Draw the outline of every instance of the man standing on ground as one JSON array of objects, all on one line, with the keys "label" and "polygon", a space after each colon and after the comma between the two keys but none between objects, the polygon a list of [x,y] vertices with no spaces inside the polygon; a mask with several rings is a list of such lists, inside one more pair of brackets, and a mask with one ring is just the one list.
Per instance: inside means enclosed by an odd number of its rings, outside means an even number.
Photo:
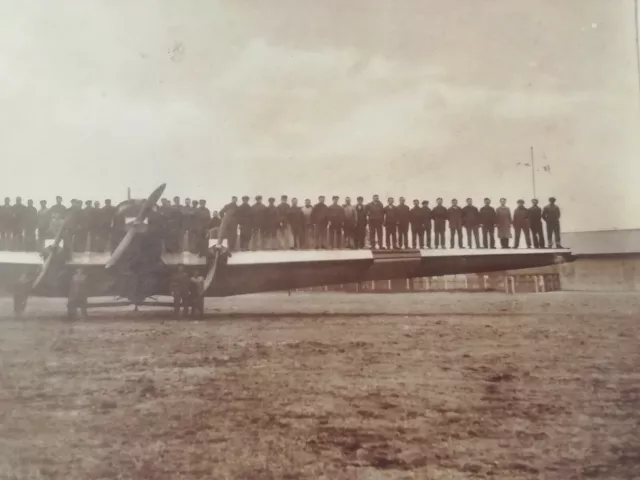
[{"label": "man standing on ground", "polygon": [[370,239],[370,248],[373,250],[377,248],[382,250],[383,246],[382,229],[385,213],[384,207],[380,201],[378,195],[373,195],[373,200],[366,206],[365,211],[368,222]]},{"label": "man standing on ground", "polygon": [[475,242],[475,248],[480,248],[479,235],[479,212],[478,208],[474,206],[471,198],[467,198],[465,207],[462,209],[463,213],[463,222],[466,232],[468,248],[473,248],[472,241],[472,234]]},{"label": "man standing on ground", "polygon": [[453,199],[451,207],[447,210],[447,217],[449,222],[450,234],[450,247],[454,249],[455,243],[455,238],[457,235],[458,241],[458,248],[464,248],[463,244],[462,235],[462,226],[463,214],[462,209],[458,206],[457,199]]},{"label": "man standing on ground", "polygon": [[488,198],[484,198],[484,205],[479,212],[479,221],[482,226],[483,248],[487,249],[488,248],[495,249],[495,227],[497,222],[496,211],[491,205],[491,200]]},{"label": "man standing on ground", "polygon": [[529,226],[531,234],[533,244],[534,248],[545,248],[545,243],[543,230],[542,223],[542,211],[538,204],[538,200],[534,198],[532,201],[532,205],[529,209]]},{"label": "man standing on ground", "polygon": [[83,317],[85,320],[88,316],[87,310],[88,290],[88,277],[80,267],[76,272],[71,279],[68,298],[68,319],[75,319],[77,315],[77,310],[80,309]]},{"label": "man standing on ground", "polygon": [[548,247],[552,249],[552,241],[555,235],[555,244],[556,248],[562,248],[560,236],[560,210],[556,203],[556,197],[549,197],[549,203],[543,210],[542,217],[545,221],[547,226],[547,233]]},{"label": "man standing on ground", "polygon": [[398,241],[398,245],[400,249],[404,249],[409,248],[408,234],[410,218],[410,209],[405,203],[405,198],[400,196],[399,200],[399,204],[396,208],[397,219]]}]

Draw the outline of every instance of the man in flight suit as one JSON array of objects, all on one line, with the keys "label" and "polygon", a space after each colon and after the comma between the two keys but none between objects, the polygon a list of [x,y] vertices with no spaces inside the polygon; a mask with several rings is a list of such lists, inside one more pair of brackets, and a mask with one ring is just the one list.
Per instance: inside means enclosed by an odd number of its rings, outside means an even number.
[{"label": "man in flight suit", "polygon": [[367,222],[366,207],[363,202],[364,200],[362,196],[357,196],[357,203],[355,207],[356,224],[354,234],[354,242],[355,248],[360,249],[365,249],[365,241]]},{"label": "man in flight suit", "polygon": [[462,209],[458,206],[457,199],[453,199],[451,207],[448,210],[448,217],[450,232],[450,247],[454,249],[455,243],[455,238],[457,235],[458,241],[458,248],[464,248],[463,244],[462,233],[462,224],[463,216]]},{"label": "man in flight suit", "polygon": [[366,206],[365,211],[369,228],[370,244],[370,248],[373,250],[383,248],[383,231],[382,227],[384,220],[385,212],[384,208],[385,208],[380,200],[378,195],[374,195],[372,201]]},{"label": "man in flight suit", "polygon": [[388,205],[384,209],[385,216],[384,217],[385,234],[386,240],[385,245],[387,249],[398,249],[397,240],[397,231],[398,219],[397,210],[394,204],[394,199],[390,197],[388,200]]},{"label": "man in flight suit", "polygon": [[524,200],[517,200],[518,208],[517,206],[513,213],[513,225],[515,233],[514,248],[519,248],[520,236],[524,232],[527,248],[531,248],[531,241],[529,233],[529,223],[528,219],[529,213],[528,209],[524,205]]},{"label": "man in flight suit", "polygon": [[550,197],[548,205],[544,207],[542,215],[543,220],[545,220],[547,228],[547,233],[548,247],[552,248],[553,243],[552,242],[554,235],[556,248],[562,249],[560,234],[560,210],[556,203],[556,197]]},{"label": "man in flight suit", "polygon": [[249,202],[250,198],[246,195],[242,197],[242,204],[238,206],[237,217],[240,234],[240,251],[249,251],[252,234],[252,208]]},{"label": "man in flight suit", "polygon": [[483,248],[488,249],[488,248],[495,249],[495,228],[497,221],[496,210],[491,205],[491,200],[488,198],[484,198],[484,205],[479,212],[479,221],[482,227]]},{"label": "man in flight suit", "polygon": [[538,204],[538,200],[534,198],[532,201],[532,205],[529,209],[529,226],[531,234],[533,244],[534,248],[545,248],[545,243],[542,222],[542,211]]},{"label": "man in flight suit", "polygon": [[338,196],[332,196],[332,204],[328,209],[329,231],[329,245],[331,249],[340,249],[342,244],[342,231],[345,219],[345,213],[343,207],[338,204],[339,198]]},{"label": "man in flight suit", "polygon": [[327,249],[327,229],[329,221],[328,207],[325,203],[325,196],[318,196],[318,203],[313,208],[311,216],[315,231],[315,249]]},{"label": "man in flight suit", "polygon": [[424,247],[424,232],[423,213],[420,207],[420,201],[417,199],[413,199],[413,206],[410,212],[410,220],[412,239],[412,248],[414,249],[418,248],[423,249]]},{"label": "man in flight suit", "polygon": [[475,248],[480,248],[479,235],[479,212],[478,208],[474,206],[471,197],[466,200],[467,204],[462,208],[463,216],[463,222],[466,232],[468,248],[473,248],[472,241],[472,235],[475,242]]},{"label": "man in flight suit", "polygon": [[399,200],[399,204],[396,208],[397,219],[398,221],[397,227],[398,233],[398,244],[399,248],[404,249],[409,248],[408,235],[410,216],[410,209],[405,203],[405,198],[400,196]]},{"label": "man in flight suit", "polygon": [[432,216],[434,220],[435,248],[441,247],[442,249],[446,249],[445,242],[445,235],[446,223],[448,216],[447,209],[443,205],[443,198],[437,198],[437,204],[432,211]]}]

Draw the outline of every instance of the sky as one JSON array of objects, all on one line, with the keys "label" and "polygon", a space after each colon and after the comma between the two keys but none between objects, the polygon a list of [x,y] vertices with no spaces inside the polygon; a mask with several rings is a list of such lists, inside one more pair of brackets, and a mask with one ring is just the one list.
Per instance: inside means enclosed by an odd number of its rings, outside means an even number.
[{"label": "sky", "polygon": [[536,167],[536,195],[544,201],[553,194],[562,208],[565,231],[640,227],[640,88],[636,49],[633,0],[458,0],[322,0],[281,0],[275,1],[215,0],[0,0],[0,196],[53,200],[56,194],[86,200],[123,199],[129,186],[136,197],[144,197],[160,183],[167,182],[166,196],[205,198],[214,209],[227,202],[231,195],[295,196],[301,199],[336,195],[420,198],[473,199],[506,197],[511,205],[533,197],[532,172],[528,166],[532,145]]}]

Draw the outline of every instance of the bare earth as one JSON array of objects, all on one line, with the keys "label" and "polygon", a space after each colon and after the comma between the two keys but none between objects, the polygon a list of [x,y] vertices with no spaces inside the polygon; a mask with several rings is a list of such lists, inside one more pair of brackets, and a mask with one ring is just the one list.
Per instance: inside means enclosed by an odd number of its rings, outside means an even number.
[{"label": "bare earth", "polygon": [[31,318],[12,319],[9,300],[0,298],[0,478],[113,479],[286,479],[309,478],[344,479],[573,479],[640,479],[640,294],[551,293],[510,296],[499,294],[325,294],[246,296],[209,302],[209,315],[204,321],[173,321],[166,311],[95,311],[90,320],[71,323],[63,319],[64,301],[35,300],[30,303]]}]

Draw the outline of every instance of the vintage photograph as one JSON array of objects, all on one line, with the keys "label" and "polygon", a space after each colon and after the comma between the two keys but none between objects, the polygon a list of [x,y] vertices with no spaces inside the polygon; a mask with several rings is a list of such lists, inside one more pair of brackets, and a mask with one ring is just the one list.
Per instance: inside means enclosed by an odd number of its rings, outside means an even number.
[{"label": "vintage photograph", "polygon": [[0,2],[0,418],[0,480],[45,479],[216,479],[631,480],[640,478],[640,278],[640,18],[638,0],[280,0],[260,3],[241,0],[4,0]]}]

